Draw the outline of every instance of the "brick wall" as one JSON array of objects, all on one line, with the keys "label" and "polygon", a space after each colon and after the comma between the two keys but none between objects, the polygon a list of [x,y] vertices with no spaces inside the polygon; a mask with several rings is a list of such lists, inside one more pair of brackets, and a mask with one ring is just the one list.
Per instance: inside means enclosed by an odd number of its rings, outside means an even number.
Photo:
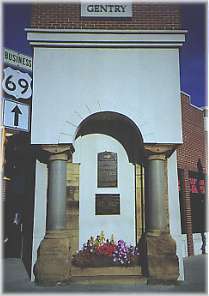
[{"label": "brick wall", "polygon": [[183,208],[182,208],[187,237],[188,255],[193,255],[194,253],[193,241],[192,228],[192,221],[191,200],[190,193],[189,174],[188,176],[189,171],[198,171],[197,166],[198,159],[200,159],[205,173],[206,173],[206,157],[205,142],[206,132],[204,132],[204,118],[203,116],[204,112],[195,107],[190,104],[190,100],[188,95],[181,93],[182,118],[183,144],[177,149],[177,160],[178,168],[184,169],[184,189]]},{"label": "brick wall", "polygon": [[181,29],[180,18],[180,11],[178,5],[172,4],[167,5],[163,4],[142,4],[136,3],[132,5],[133,14],[133,18],[80,18],[80,3],[64,3],[56,4],[58,3],[49,4],[45,3],[43,4],[33,4],[32,13],[32,17],[31,28],[38,28],[61,29],[127,29],[150,30],[176,30]]},{"label": "brick wall", "polygon": [[204,156],[205,154],[204,130],[204,121],[203,112],[190,104],[189,96],[182,93],[181,99],[182,111],[182,118],[183,140],[183,145],[180,146],[177,151],[178,167],[183,168],[186,170],[190,170],[197,171],[197,162],[200,157],[202,164],[205,170],[206,165],[206,161]]}]

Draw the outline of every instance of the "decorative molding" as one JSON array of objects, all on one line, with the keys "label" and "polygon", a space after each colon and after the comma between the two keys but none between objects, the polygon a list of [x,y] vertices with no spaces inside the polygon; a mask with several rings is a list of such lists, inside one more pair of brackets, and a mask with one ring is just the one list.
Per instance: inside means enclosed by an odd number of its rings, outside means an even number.
[{"label": "decorative molding", "polygon": [[55,145],[57,144],[51,145],[47,145],[43,144],[45,145],[41,145],[41,149],[46,152],[48,153],[49,160],[65,160],[67,161],[71,156],[74,151],[74,148],[72,144],[61,144]]},{"label": "decorative molding", "polygon": [[27,35],[28,40],[32,46],[51,47],[181,47],[185,41],[185,35],[186,31],[182,30],[173,31],[159,30],[148,31],[144,30],[85,30],[47,30],[26,29]]},{"label": "decorative molding", "polygon": [[137,33],[146,34],[156,33],[167,34],[176,34],[183,33],[185,34],[189,31],[185,30],[149,30],[151,29],[146,30],[126,29],[101,29],[66,29],[60,28],[62,29],[57,29],[51,28],[53,29],[45,28],[25,28],[25,31],[28,32],[35,32],[46,33],[44,32],[53,33],[57,32],[68,33],[99,33],[110,34],[108,33],[116,34],[120,33],[122,34],[126,33],[133,34]]},{"label": "decorative molding", "polygon": [[167,157],[168,159],[175,150],[176,150],[177,146],[176,144],[145,144],[144,147],[145,155],[147,159],[152,160],[156,159],[161,160],[166,160]]}]

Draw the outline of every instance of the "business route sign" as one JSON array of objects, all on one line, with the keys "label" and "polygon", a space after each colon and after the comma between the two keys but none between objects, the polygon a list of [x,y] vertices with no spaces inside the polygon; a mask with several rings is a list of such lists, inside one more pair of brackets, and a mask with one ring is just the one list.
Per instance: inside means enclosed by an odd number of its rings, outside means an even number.
[{"label": "business route sign", "polygon": [[4,63],[10,65],[27,70],[31,71],[32,73],[32,57],[22,54],[10,49],[5,48],[4,51]]}]

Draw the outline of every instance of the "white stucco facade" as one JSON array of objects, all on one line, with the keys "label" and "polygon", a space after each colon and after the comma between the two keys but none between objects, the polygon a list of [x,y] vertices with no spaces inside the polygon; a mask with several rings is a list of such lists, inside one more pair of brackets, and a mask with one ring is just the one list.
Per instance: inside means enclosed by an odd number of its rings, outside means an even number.
[{"label": "white stucco facade", "polygon": [[35,279],[33,271],[37,258],[37,252],[41,242],[43,239],[45,234],[46,228],[47,203],[47,184],[48,174],[47,165],[42,163],[37,160],[36,163],[35,190],[34,211],[33,235],[32,256],[31,278],[31,281]]},{"label": "white stucco facade", "polygon": [[[179,63],[179,48],[184,41],[184,32],[124,32],[117,32],[113,34],[106,32],[91,32],[78,33],[70,31],[63,32],[44,30],[35,31],[28,31],[28,39],[34,47],[33,69],[33,96],[31,134],[31,144],[54,144],[73,143],[75,150],[73,157],[73,162],[80,163],[79,206],[79,243],[80,247],[91,235],[95,236],[103,230],[108,238],[114,233],[116,240],[121,238],[130,243],[135,244],[135,176],[134,165],[128,161],[126,152],[121,144],[117,140],[105,135],[89,135],[75,139],[81,123],[92,114],[104,111],[110,111],[124,115],[134,123],[141,133],[144,144],[182,144],[182,138]],[[180,279],[183,280],[183,246],[181,233],[179,199],[177,183],[176,154],[174,153],[168,161],[169,222],[171,235],[176,242],[179,261]],[[40,187],[41,193],[36,190],[35,197],[33,264],[35,263],[37,247],[44,235],[45,223],[43,217],[46,212],[46,197],[47,193],[46,166],[37,163],[37,179],[36,186]],[[97,189],[96,184],[96,154],[105,151],[117,152],[118,157],[118,188]],[[121,212],[119,216],[95,216],[95,197],[96,193],[119,193]]]},{"label": "white stucco facade", "polygon": [[[33,106],[31,131],[32,139],[32,144],[49,143],[53,144],[74,142],[77,130],[81,122],[90,115],[102,111],[113,111],[124,115],[131,119],[138,127],[142,134],[145,143],[182,143],[180,101],[179,64],[179,47],[184,40],[184,35],[181,31],[167,34],[163,31],[155,34],[147,34],[138,32],[120,33],[82,33],[70,32],[49,34],[41,30],[40,34],[36,32],[28,32],[28,38],[34,47],[33,68]],[[111,42],[111,47],[107,41]]]},{"label": "white stucco facade", "polygon": [[[110,239],[112,234],[113,234],[116,241],[122,239],[129,244],[136,245],[135,222],[135,172],[133,164],[129,163],[126,151],[120,143],[111,137],[99,134],[93,134],[77,138],[75,145],[75,152],[73,155],[73,162],[80,163],[79,206],[79,247],[81,248],[86,241],[92,236],[97,237],[103,230],[106,237]],[[97,187],[97,154],[105,151],[117,153],[117,176],[118,182],[117,187],[101,188]],[[120,214],[114,215],[95,215],[95,204],[96,194],[120,194]]]},{"label": "white stucco facade", "polygon": [[170,231],[170,233],[172,237],[176,242],[176,253],[178,257],[179,261],[179,271],[180,273],[179,280],[184,280],[184,270],[183,261],[184,249],[183,251],[184,246],[184,242],[182,241],[181,226],[180,206],[179,201],[178,183],[177,166],[177,156],[175,151],[170,158],[168,160],[168,203]]}]

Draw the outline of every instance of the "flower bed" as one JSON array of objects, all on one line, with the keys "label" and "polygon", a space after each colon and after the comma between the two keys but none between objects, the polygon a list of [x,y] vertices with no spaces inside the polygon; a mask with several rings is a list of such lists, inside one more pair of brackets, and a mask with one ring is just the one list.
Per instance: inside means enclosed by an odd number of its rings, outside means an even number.
[{"label": "flower bed", "polygon": [[96,240],[92,237],[88,240],[86,244],[84,244],[82,249],[78,251],[73,257],[72,262],[75,266],[82,267],[98,267],[119,266],[131,266],[140,264],[140,259],[139,252],[138,248],[133,246],[129,246],[122,240],[120,240],[116,243],[114,242],[113,235],[109,241],[109,239],[105,239],[103,232],[96,237]]}]

